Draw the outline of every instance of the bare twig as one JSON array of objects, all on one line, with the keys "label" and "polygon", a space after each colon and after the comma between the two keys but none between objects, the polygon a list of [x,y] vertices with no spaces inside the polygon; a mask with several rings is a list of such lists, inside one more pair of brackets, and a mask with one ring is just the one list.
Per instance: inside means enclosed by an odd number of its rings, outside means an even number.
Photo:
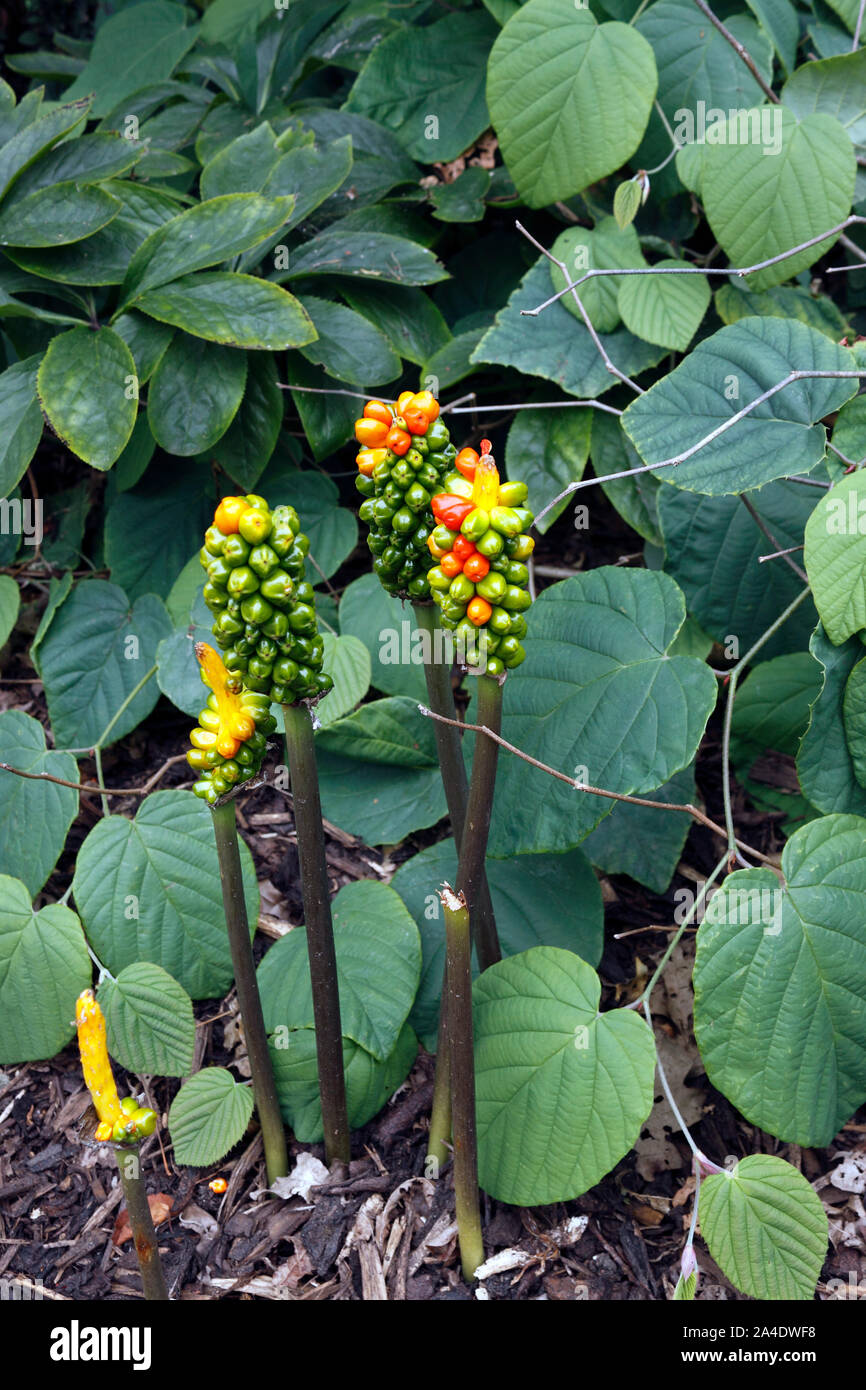
[{"label": "bare twig", "polygon": [[[574,285],[567,287],[571,294],[593,342],[607,370],[638,394],[643,394],[643,389],[617,367],[613,363],[589,317]],[[517,220],[515,226],[545,257],[558,267],[567,280],[568,270],[565,264],[556,257],[531,235]]]},{"label": "bare twig", "polygon": [[858,379],[866,377],[866,369],[855,369],[848,371],[799,370],[792,370],[782,381],[777,382],[682,453],[660,461],[635,468],[583,479],[570,484],[548,503],[535,517],[535,526],[556,505],[577,490],[603,482],[625,478],[677,465],[685,461],[728,430],[762,404],[796,381],[807,379]]},{"label": "bare twig", "polygon": [[751,73],[754,79],[764,93],[768,100],[775,104],[779,104],[780,100],[760,74],[753,59],[745,47],[722,22],[713,12],[705,0],[693,0],[697,7],[722,35],[732,47]]},{"label": "bare twig", "polygon": [[776,549],[775,554],[772,558],[778,557],[783,558],[790,567],[804,583],[808,584],[808,577],[805,571],[794,561],[790,557],[792,551],[801,548],[797,546],[787,550],[781,548],[778,540],[759,514],[754,505],[745,493],[740,493],[740,499],[761,531]]},{"label": "bare twig", "polygon": [[[721,837],[726,839],[726,831],[692,803],[669,803],[618,793],[581,782],[534,758],[484,725],[455,721],[436,714],[423,705],[418,705],[420,712],[427,717],[457,726],[464,731],[471,731],[485,735],[522,760],[560,781],[564,782],[576,790],[609,799],[656,809],[686,813]],[[738,839],[738,844],[756,859],[772,864],[772,859]]]},{"label": "bare twig", "polygon": [[29,780],[36,780],[71,788],[82,794],[102,796],[146,796],[169,768],[179,762],[185,761],[185,754],[171,756],[141,787],[104,788],[98,785],[91,785],[69,781],[46,773],[36,773],[24,771],[4,762],[0,762],[0,771],[5,771]]},{"label": "bare twig", "polygon": [[584,400],[576,400],[509,403],[461,408],[455,404],[443,407],[443,411],[448,410],[454,414],[468,414],[537,409],[571,408],[575,407],[594,408],[618,416],[622,415],[623,411],[611,405],[594,399]]}]

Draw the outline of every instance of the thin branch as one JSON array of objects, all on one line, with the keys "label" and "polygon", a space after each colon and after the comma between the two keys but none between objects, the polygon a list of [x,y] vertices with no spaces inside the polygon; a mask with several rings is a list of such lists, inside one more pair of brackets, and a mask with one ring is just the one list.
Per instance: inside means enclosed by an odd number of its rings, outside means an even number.
[{"label": "thin branch", "polygon": [[[649,266],[630,268],[589,269],[578,279],[570,282],[534,309],[521,310],[521,316],[535,317],[567,293],[577,288],[586,281],[599,277],[641,275],[715,275],[742,278],[788,259],[793,255],[838,235],[840,241],[847,244],[848,239],[841,235],[848,226],[866,223],[866,217],[853,214],[843,221],[831,228],[774,256],[745,267],[675,266],[671,267]],[[866,261],[866,255],[852,241],[850,245]],[[845,266],[837,269],[846,270],[859,267]]]},{"label": "thin branch", "polygon": [[851,51],[855,52],[859,49],[860,36],[864,15],[864,9],[866,9],[866,0],[860,0],[860,3],[852,41]]},{"label": "thin branch", "polygon": [[754,79],[769,100],[775,104],[779,104],[780,100],[760,74],[753,59],[745,47],[712,11],[705,0],[693,0],[697,7],[710,21],[723,36],[732,47],[751,73]]},{"label": "thin branch", "polygon": [[763,563],[778,558],[783,558],[804,549],[803,543],[781,550],[771,553],[757,556],[758,563]]},{"label": "thin branch", "polygon": [[[556,779],[564,782],[576,790],[613,800],[656,809],[686,813],[721,837],[726,839],[726,831],[692,803],[669,803],[618,793],[581,782],[532,757],[484,725],[467,723],[450,719],[435,713],[423,705],[418,705],[419,711],[425,716],[441,722],[454,725],[462,730],[482,733],[519,758]],[[775,863],[771,858],[738,839],[737,844],[758,860],[770,864]]]},{"label": "thin branch", "polygon": [[851,239],[844,234],[839,237],[839,242],[857,258],[862,262],[866,262],[866,253]]},{"label": "thin branch", "polygon": [[65,780],[46,773],[36,773],[24,771],[4,762],[0,762],[0,771],[5,771],[26,779],[55,784],[73,789],[82,794],[102,796],[146,796],[162,777],[169,767],[179,762],[185,761],[185,754],[180,754],[169,758],[146,783],[139,787],[108,788]]},{"label": "thin branch", "polygon": [[[619,369],[613,363],[589,317],[574,285],[570,285],[568,289],[590,334],[592,340],[607,370],[630,388],[637,394],[643,394],[643,389]],[[515,226],[543,255],[559,268],[564,277],[568,280],[568,270],[565,264],[556,257],[525,229],[520,222],[516,221]]]},{"label": "thin branch", "polygon": [[763,520],[746,494],[740,493],[740,499],[764,535],[776,549],[775,554],[772,558],[778,557],[783,558],[789,566],[804,583],[808,585],[809,580],[805,571],[794,561],[790,557],[792,551],[801,547],[793,547],[789,550],[782,549],[777,538]]},{"label": "thin branch", "polygon": [[661,461],[600,476],[585,478],[570,484],[548,503],[535,517],[535,526],[556,505],[577,490],[603,482],[625,478],[677,465],[685,461],[728,430],[762,404],[796,381],[815,378],[856,379],[866,377],[866,368],[842,371],[792,370],[784,379],[768,389],[682,453]]},{"label": "thin branch", "polygon": [[593,399],[579,400],[509,403],[494,405],[460,408],[455,405],[443,407],[442,413],[447,410],[456,415],[535,409],[570,408],[576,407],[593,408],[618,416],[622,415],[623,411],[609,404]]},{"label": "thin branch", "polygon": [[[293,384],[278,383],[279,389],[314,394],[345,396],[366,401],[370,399],[370,392],[360,392],[339,388],[318,388]],[[394,403],[393,399],[385,397],[377,397],[387,403]]]}]

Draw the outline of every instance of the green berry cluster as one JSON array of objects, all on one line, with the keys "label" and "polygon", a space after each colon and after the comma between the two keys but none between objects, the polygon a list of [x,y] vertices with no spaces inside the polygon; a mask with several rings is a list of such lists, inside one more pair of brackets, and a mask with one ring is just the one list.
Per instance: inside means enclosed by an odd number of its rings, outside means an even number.
[{"label": "green berry cluster", "polygon": [[441,488],[443,479],[452,467],[456,451],[445,423],[438,418],[428,423],[426,433],[411,435],[411,443],[401,455],[389,447],[361,449],[356,487],[364,498],[358,516],[369,528],[367,543],[373,557],[373,569],[386,591],[393,595],[417,600],[430,597],[426,573],[429,566],[428,538],[434,524],[430,508],[431,496]]},{"label": "green berry cluster", "polygon": [[243,498],[225,498],[218,508],[213,526],[208,529],[200,559],[208,574],[202,595],[215,617],[213,632],[228,671],[238,674],[247,690],[264,695],[271,701],[286,705],[321,697],[333,687],[332,678],[322,671],[323,640],[318,633],[312,585],[304,579],[304,563],[310,542],[301,532],[297,512],[290,506],[277,506],[272,512],[264,499],[253,494]]}]

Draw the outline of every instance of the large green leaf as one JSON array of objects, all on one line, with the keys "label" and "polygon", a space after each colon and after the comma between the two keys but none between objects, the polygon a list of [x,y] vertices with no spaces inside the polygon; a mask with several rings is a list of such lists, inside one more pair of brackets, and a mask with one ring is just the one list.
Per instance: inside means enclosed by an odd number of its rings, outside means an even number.
[{"label": "large green leaf", "polygon": [[0,147],[0,198],[5,195],[16,178],[45,150],[84,122],[90,109],[92,98],[86,98],[57,106],[53,110],[17,131]]},{"label": "large green leaf", "polygon": [[[599,220],[594,228],[570,227],[558,236],[551,251],[568,269],[568,280],[559,267],[551,264],[550,271],[553,288],[558,292],[590,270],[606,270],[646,266],[637,233],[631,224],[621,229],[613,217],[606,217]],[[620,324],[620,314],[617,301],[619,288],[624,281],[616,276],[605,276],[588,280],[578,288],[578,295],[594,327],[601,333],[612,333]],[[572,295],[568,293],[561,298],[561,304],[583,324],[583,317]]]},{"label": "large green leaf", "polygon": [[355,637],[365,644],[371,659],[371,685],[384,695],[403,695],[422,702],[428,699],[421,643],[415,636],[417,625],[412,606],[388,595],[375,575],[365,574],[352,582],[342,594],[339,611],[341,633]]},{"label": "large green leaf", "polygon": [[[421,967],[421,945],[417,927],[396,891],[384,884],[369,880],[346,884],[333,900],[334,934],[343,1034],[381,1061],[385,1061],[395,1046],[414,999]],[[302,929],[289,932],[267,953],[257,973],[266,1027],[271,1035],[278,1029],[306,1029],[314,1027],[307,935]]]},{"label": "large green leaf", "polygon": [[360,703],[370,686],[371,664],[368,650],[358,638],[347,634],[337,635],[325,632],[323,636],[324,647],[323,670],[331,676],[334,682],[333,688],[316,707],[317,718],[322,726],[326,726],[347,714]]},{"label": "large green leaf", "polygon": [[[774,548],[738,497],[705,497],[662,484],[658,496],[658,513],[666,548],[665,568],[683,589],[690,612],[715,640],[726,646],[735,637],[738,647],[730,655],[743,655],[802,590],[802,582],[783,560],[759,563],[758,557]],[[804,527],[814,505],[816,489],[787,481],[769,484],[751,494],[750,500],[782,549],[802,544]],[[817,618],[814,606],[808,598],[768,641],[761,653],[762,658],[805,648]]]},{"label": "large green leaf", "polygon": [[733,873],[712,898],[700,928],[694,974],[696,1039],[710,1080],[753,1123],[788,1142],[825,1147],[866,1096],[866,1069],[862,1060],[866,1043],[866,821],[856,816],[830,815],[804,825],[788,841],[781,857],[785,886],[765,867]]},{"label": "large green leaf", "polygon": [[[589,453],[592,410],[564,408],[559,410],[522,410],[516,414],[507,437],[505,455],[509,479],[523,481],[528,485],[530,498],[538,510],[570,483],[581,479]],[[538,527],[541,533],[545,533],[569,503],[565,500],[543,518]]]},{"label": "large green leaf", "polygon": [[[149,961],[164,968],[194,999],[221,996],[232,982],[231,956],[225,924],[214,833],[209,809],[188,791],[166,791],[153,793],[140,804],[134,822],[116,814],[99,821],[89,833],[78,854],[73,887],[75,901],[96,952],[115,975],[134,962]],[[254,924],[259,902],[252,857],[242,839],[240,843],[246,910]]]},{"label": "large green leaf", "polygon": [[[618,803],[581,844],[581,848],[592,863],[608,874],[626,874],[659,895],[666,893],[680,859],[691,824],[691,818],[685,813],[666,812],[629,803]],[[649,794],[649,798],[656,801],[682,804],[695,802],[695,781],[693,765],[677,773],[666,783]]]},{"label": "large green leaf", "polygon": [[334,722],[317,735],[317,754],[324,814],[330,821],[373,844],[396,843],[412,831],[434,824],[446,814],[446,808],[431,722],[419,714],[415,701],[397,697],[365,704],[353,714]]},{"label": "large green leaf", "polygon": [[866,816],[866,791],[857,780],[845,733],[843,718],[845,688],[851,672],[863,656],[863,644],[853,637],[839,647],[831,644],[819,622],[810,643],[810,651],[823,669],[823,686],[811,709],[811,717],[797,755],[797,773],[804,794],[812,805],[825,812],[843,812]]},{"label": "large green leaf", "polygon": [[[631,332],[649,342],[681,352],[686,351],[702,321],[710,302],[710,288],[705,276],[690,274],[661,274],[654,275],[623,277],[619,285],[618,306],[624,323]],[[655,269],[684,267],[686,262],[674,259],[662,259],[656,263]]]},{"label": "large green leaf", "polygon": [[635,29],[621,23],[598,24],[591,12],[567,0],[530,0],[505,24],[491,52],[488,70],[487,100],[506,164],[524,200],[533,208],[567,198],[619,168],[635,152],[645,130],[657,88],[656,64],[649,44]]},{"label": "large green leaf", "polygon": [[192,1066],[195,1044],[195,1025],[191,999],[175,979],[159,966],[143,961],[131,964],[122,970],[115,980],[105,979],[99,990],[99,1000],[105,1015],[109,1051],[126,1070],[164,1076],[184,1076]]},{"label": "large green leaf", "polygon": [[622,1009],[599,1014],[600,980],[593,969],[572,952],[542,945],[492,966],[474,983],[473,1002],[476,1025],[476,1093],[480,1185],[494,1198],[517,1205],[532,1206],[573,1199],[596,1184],[634,1144],[652,1107],[655,1048],[651,1031],[636,1012]]},{"label": "large green leaf", "polygon": [[39,357],[34,356],[9,366],[0,376],[0,495],[7,497],[13,490],[25,472],[35,452],[42,434],[43,420],[36,391],[36,380]]},{"label": "large green leaf", "polygon": [[782,93],[783,104],[800,119],[814,112],[824,112],[833,116],[842,124],[855,146],[866,146],[866,47],[857,51],[830,58],[804,63],[787,81]]},{"label": "large green leaf", "polygon": [[[658,0],[639,15],[634,28],[647,39],[653,50],[658,70],[658,102],[680,142],[688,143],[700,138],[700,101],[705,115],[751,107],[763,100],[762,90],[729,41],[687,0]],[[658,113],[652,113],[644,138],[632,163],[635,168],[657,169],[652,178],[653,194],[663,197],[681,189],[673,168],[658,169],[671,151],[671,139]],[[765,82],[772,78],[772,52],[770,43],[751,18],[743,14],[725,14],[725,24],[736,40],[745,46]]]},{"label": "large green leaf", "polygon": [[[270,176],[263,191],[270,197],[291,195],[294,199],[294,206],[287,220],[285,230],[290,230],[302,222],[326,199],[336,192],[349,176],[353,163],[353,144],[351,135],[345,135],[319,147],[300,145],[283,154]],[[245,254],[242,270],[260,253],[254,249]]]},{"label": "large green leaf", "polygon": [[200,195],[203,200],[238,192],[262,192],[269,176],[281,157],[273,129],[266,120],[222,148],[202,169],[200,180]]},{"label": "large green leaf", "polygon": [[282,226],[292,209],[292,198],[266,198],[254,193],[225,195],[202,202],[177,215],[150,234],[133,256],[121,289],[121,307],[126,307],[146,291],[166,284],[184,275],[215,265],[256,245]]},{"label": "large green leaf", "polygon": [[[820,111],[800,118],[785,106],[763,108],[771,129],[759,139],[743,137],[743,116],[733,116],[723,132],[725,142],[707,143],[702,151],[701,194],[709,224],[733,266],[745,267],[776,256],[843,221],[850,212],[855,187],[856,161],[848,134],[836,118]],[[751,289],[763,289],[789,279],[825,255],[836,239],[831,236],[749,277]],[[752,114],[763,122],[758,109]]]},{"label": "large green leaf", "polygon": [[13,189],[4,203],[6,207],[35,192],[59,183],[73,182],[78,185],[102,182],[125,172],[145,154],[146,146],[141,142],[107,133],[93,133],[62,142],[36,160],[16,181]]},{"label": "large green leaf", "polygon": [[[487,861],[487,873],[500,943],[507,957],[541,944],[574,951],[592,966],[599,964],[603,942],[603,910],[600,887],[585,855],[578,849],[563,855],[537,855]],[[420,983],[409,1019],[428,1051],[436,1052],[439,1009],[445,957],[445,935],[438,889],[442,882],[456,883],[457,857],[452,838],[421,851],[400,867],[391,882],[416,920],[421,936],[423,958]]]},{"label": "large green leaf", "polygon": [[[702,661],[669,653],[686,615],[683,594],[668,576],[651,571],[603,567],[545,589],[528,614],[528,661],[509,675],[506,688],[504,734],[515,746],[571,777],[616,792],[643,794],[656,788],[691,762],[716,699],[715,678]],[[512,853],[562,850],[576,845],[611,809],[611,802],[567,786],[503,752],[497,779],[490,852],[502,858]]]},{"label": "large green leaf", "polygon": [[[158,643],[171,629],[162,601],[149,593],[132,604],[122,589],[99,578],[80,582],[57,612],[40,647],[39,664],[56,744],[61,746],[91,748],[155,662]],[[148,681],[131,700],[111,730],[109,742],[115,742],[135,728],[152,710],[159,696],[155,681]]]},{"label": "large green leaf", "polygon": [[[584,399],[600,395],[615,386],[615,379],[607,370],[585,326],[556,301],[537,318],[525,318],[522,311],[536,308],[550,297],[550,277],[546,260],[541,257],[526,274],[471,356],[474,363],[491,363],[514,367],[525,374],[553,381],[569,394]],[[620,370],[628,374],[638,373],[662,361],[664,350],[636,338],[625,329],[621,328],[611,334],[601,335],[601,341],[607,353]]]},{"label": "large green leaf", "polygon": [[822,684],[820,665],[807,651],[787,654],[761,663],[752,670],[743,684],[738,686],[732,721],[731,756],[736,763],[752,760],[767,748],[789,756],[795,755],[810,718],[810,707],[819,695]]},{"label": "large green leaf", "polygon": [[[215,503],[213,477],[209,464],[191,462],[179,470],[175,459],[155,463],[136,486],[120,493],[109,507],[105,519],[105,558],[113,580],[133,599],[145,594],[155,594],[166,597],[192,551],[200,544],[203,531],[212,519]],[[198,578],[199,588],[203,583],[203,572],[199,566]],[[172,526],[166,527],[166,515],[172,515]]]},{"label": "large green leaf", "polygon": [[[178,708],[191,717],[197,718],[204,704],[208,694],[201,681],[198,664],[194,652],[195,643],[203,642],[213,645],[213,636],[210,621],[205,625],[198,625],[191,619],[161,641],[157,650],[158,669],[156,678],[160,689]],[[197,556],[194,563],[199,564]]]},{"label": "large green leaf", "polygon": [[597,409],[593,414],[591,437],[591,462],[604,494],[627,523],[645,539],[658,546],[663,545],[659,524],[657,496],[661,483],[648,473],[606,481],[606,475],[639,468],[642,461],[622,428],[619,418]]},{"label": "large green leaf", "polygon": [[205,452],[225,434],[237,412],[243,397],[247,372],[246,353],[219,344],[203,342],[184,333],[178,333],[168,346],[155,371],[148,392],[148,421],[154,438],[167,452],[183,456],[189,456]]},{"label": "large green leaf", "polygon": [[91,964],[78,916],[63,905],[51,904],[34,913],[27,887],[18,879],[2,875],[0,879],[0,1063],[7,1065],[50,1058],[64,1047],[75,1031],[75,999],[91,982]]},{"label": "large green leaf", "polygon": [[827,1250],[828,1221],[819,1197],[802,1173],[779,1157],[754,1153],[740,1160],[730,1172],[710,1175],[701,1185],[699,1211],[701,1233],[724,1274],[742,1291],[756,1298],[770,1300],[812,1300]]},{"label": "large green leaf", "polygon": [[312,342],[316,332],[307,312],[297,299],[279,286],[256,277],[226,272],[204,272],[187,275],[137,297],[136,304],[144,313],[196,336],[231,347],[279,350]]},{"label": "large green leaf", "polygon": [[767,315],[776,317],[797,319],[838,342],[847,332],[846,320],[834,302],[826,295],[814,295],[810,289],[800,285],[776,286],[761,292],[746,290],[743,281],[726,281],[714,293],[714,306],[723,323],[729,325],[745,317]]},{"label": "large green leaf", "polygon": [[449,278],[447,272],[432,251],[406,238],[386,233],[342,230],[337,226],[306,242],[290,256],[288,268],[274,271],[272,278],[282,281],[302,277],[321,275],[373,278],[379,281],[414,286],[431,284]]},{"label": "large green leaf", "polygon": [[169,1113],[169,1125],[175,1161],[181,1164],[202,1167],[218,1161],[243,1137],[252,1114],[254,1101],[251,1087],[237,1083],[231,1073],[222,1068],[208,1067],[197,1073],[182,1086],[172,1103]]},{"label": "large green leaf", "polygon": [[698,344],[681,364],[628,406],[621,423],[645,462],[653,465],[687,453],[713,432],[728,426],[684,461],[658,470],[658,476],[677,487],[711,495],[744,492],[787,474],[810,471],[823,456],[827,433],[819,422],[857,392],[857,379],[810,378],[789,383],[732,425],[728,423],[745,408],[796,370],[843,372],[857,369],[852,353],[802,323],[775,318],[748,317],[723,328]]},{"label": "large green leaf", "polygon": [[[319,1143],[324,1136],[319,1091],[315,1030],[307,1027],[279,1036],[279,1043],[271,1042],[271,1055],[277,1092],[283,1116],[300,1143]],[[386,1061],[381,1062],[359,1045],[344,1037],[343,1053],[348,1121],[352,1129],[360,1128],[381,1110],[388,1098],[405,1080],[417,1054],[417,1040],[411,1026],[404,1024],[394,1048]]]},{"label": "large green leaf", "polygon": [[420,365],[449,342],[451,335],[445,320],[437,307],[423,290],[409,286],[367,284],[354,280],[341,286],[341,292],[351,308],[362,314],[383,332],[398,355],[408,361]]},{"label": "large green leaf", "polygon": [[426,164],[454,159],[475,142],[489,124],[484,95],[484,80],[489,49],[497,28],[486,13],[450,14],[427,27],[406,26],[377,45],[354,84],[345,107],[373,119],[395,133],[413,158]]},{"label": "large green leaf", "polygon": [[315,328],[317,339],[302,351],[308,361],[322,366],[329,375],[361,387],[376,387],[395,380],[401,374],[400,360],[385,336],[376,325],[352,309],[317,298],[306,296],[299,300]]},{"label": "large green leaf", "polygon": [[279,384],[279,374],[273,354],[257,352],[248,357],[247,379],[243,399],[227,431],[213,447],[213,456],[243,491],[254,487],[271,458],[277,443],[284,413],[285,403]]},{"label": "large green leaf", "polygon": [[[78,798],[75,790],[47,781],[43,782],[19,777],[3,772],[0,802],[0,873],[13,873],[22,878],[32,897],[39,892],[53,869],[64,847],[67,833],[78,811]],[[0,760],[23,771],[77,782],[77,766],[72,755],[47,749],[44,729],[38,721],[21,711],[9,709],[0,713]]]},{"label": "large green leaf", "polygon": [[806,525],[804,559],[814,598],[824,629],[831,641],[838,645],[866,626],[866,496],[858,471],[841,478],[828,492],[822,494]]},{"label": "large green leaf", "polygon": [[0,649],[6,643],[15,626],[20,609],[20,591],[18,585],[14,579],[7,575],[0,575]]},{"label": "large green leaf", "polygon": [[843,711],[846,741],[851,755],[851,762],[856,777],[861,787],[866,787],[866,658],[862,658],[853,668],[846,683],[843,705]]},{"label": "large green leaf", "polygon": [[198,28],[187,24],[188,10],[167,0],[147,0],[110,17],[98,27],[87,65],[67,91],[67,97],[80,97],[87,93],[95,93],[93,115],[105,115],[140,88],[168,77],[195,41]]},{"label": "large green leaf", "polygon": [[133,357],[122,338],[110,328],[91,329],[81,327],[53,337],[38,369],[37,388],[40,402],[50,424],[62,441],[84,461],[103,471],[110,467],[123,451],[133,430],[138,408],[138,386]]},{"label": "large green leaf", "polygon": [[80,186],[72,181],[41,189],[12,204],[6,203],[0,211],[0,245],[18,247],[50,247],[78,242],[88,237],[112,221],[122,208],[121,201],[99,186]]}]

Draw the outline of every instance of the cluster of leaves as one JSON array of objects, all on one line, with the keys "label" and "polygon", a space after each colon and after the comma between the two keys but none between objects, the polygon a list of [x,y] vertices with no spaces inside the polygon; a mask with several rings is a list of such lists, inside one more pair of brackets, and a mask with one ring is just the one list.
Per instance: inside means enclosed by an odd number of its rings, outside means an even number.
[{"label": "cluster of leaves", "polygon": [[[833,262],[865,260],[866,48],[856,45],[854,0],[724,0],[717,12],[754,66],[690,0],[490,1],[450,6],[346,0],[214,0],[199,20],[173,0],[119,6],[90,43],[57,36],[52,50],[11,59],[25,92],[0,87],[0,488],[11,516],[56,435],[75,459],[46,501],[45,541],[0,535],[0,637],[9,636],[34,577],[50,588],[29,653],[44,684],[54,748],[30,716],[0,713],[0,760],[75,783],[78,757],[128,736],[165,696],[188,715],[202,702],[191,642],[208,637],[196,551],[219,494],[253,489],[296,506],[310,539],[316,584],[336,576],[339,604],[320,599],[333,690],[321,704],[317,739],[324,815],[372,844],[392,844],[441,820],[446,811],[411,615],[356,566],[348,442],[358,402],[310,388],[395,394],[422,381],[443,396],[465,379],[481,400],[521,402],[497,455],[540,506],[592,468],[606,497],[644,545],[644,568],[596,568],[545,588],[530,612],[526,663],[507,678],[504,736],[542,762],[616,793],[692,802],[695,760],[718,694],[707,653],[746,654],[804,590],[799,565],[758,556],[803,545],[811,593],[760,646],[734,706],[730,764],[749,796],[788,836],[780,880],[766,868],[730,874],[697,935],[696,1030],[709,1077],[754,1125],[796,1144],[826,1144],[865,1096],[866,593],[856,463],[866,456],[866,413],[858,406],[864,273],[813,280],[844,221],[855,216]],[[635,1143],[652,1103],[653,1035],[634,1011],[597,1012],[603,907],[592,865],[665,892],[684,846],[688,818],[585,794],[505,757],[496,789],[488,875],[506,959],[477,982],[480,1180],[498,1198],[532,1204],[576,1197]],[[232,980],[208,812],[186,791],[152,793],[134,818],[105,816],[83,842],[73,882],[74,906],[31,907],[58,861],[79,800],[72,788],[8,778],[0,811],[0,869],[5,870],[0,966],[0,1060],[47,1057],[70,1040],[70,1000],[91,981],[86,939],[115,978],[102,986],[112,1051],[130,1069],[184,1076],[192,1062],[192,999],[221,995]],[[353,884],[334,903],[351,1120],[362,1124],[406,1075],[419,1039],[434,1048],[444,936],[433,889],[455,872],[448,840],[416,855],[386,885]],[[811,1295],[827,1233],[807,1183],[782,1161],[757,1156],[703,1185],[701,1228],[723,1270],[757,1297]],[[292,934],[266,955],[260,978],[284,1113],[302,1139],[321,1133],[302,934]],[[242,1135],[250,1113],[249,1089],[212,1070],[187,1081],[172,1110],[178,1160],[208,1163]],[[767,749],[796,760],[797,790],[766,786],[759,770]],[[525,315],[589,271],[662,271],[590,278],[532,318]],[[514,207],[558,263],[536,254],[514,229]],[[703,144],[681,117],[717,125]],[[245,855],[251,921],[258,906],[251,860]],[[543,533],[565,512],[562,500],[538,524]],[[746,279],[716,272],[764,263]]]}]

